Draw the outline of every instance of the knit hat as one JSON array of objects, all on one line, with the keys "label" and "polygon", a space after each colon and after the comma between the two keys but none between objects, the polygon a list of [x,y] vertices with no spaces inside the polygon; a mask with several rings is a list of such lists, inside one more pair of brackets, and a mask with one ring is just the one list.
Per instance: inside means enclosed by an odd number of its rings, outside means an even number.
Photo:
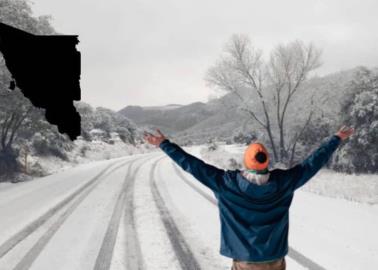
[{"label": "knit hat", "polygon": [[269,162],[269,156],[267,151],[263,144],[259,143],[253,143],[249,145],[245,151],[244,156],[244,165],[247,169],[251,170],[262,171],[267,169]]}]

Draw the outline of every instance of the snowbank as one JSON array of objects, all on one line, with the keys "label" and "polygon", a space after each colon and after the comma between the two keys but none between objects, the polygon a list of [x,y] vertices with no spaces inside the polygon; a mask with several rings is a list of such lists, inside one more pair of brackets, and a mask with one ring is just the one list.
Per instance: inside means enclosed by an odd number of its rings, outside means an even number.
[{"label": "snowbank", "polygon": [[80,164],[88,163],[93,161],[106,160],[136,154],[150,152],[159,150],[155,147],[150,145],[144,144],[140,144],[135,146],[130,144],[126,144],[121,141],[117,141],[112,144],[107,143],[103,141],[95,141],[89,142],[82,140],[75,141],[75,146],[74,150],[68,153],[69,160],[67,161],[62,160],[56,157],[34,157],[41,165],[45,169],[48,174],[54,173],[71,167]]},{"label": "snowbank", "polygon": [[[99,140],[90,142],[79,139],[74,142],[75,146],[73,150],[67,153],[68,157],[68,160],[63,160],[60,158],[53,156],[42,156],[28,155],[27,162],[28,173],[34,175],[32,176],[21,173],[13,179],[10,179],[10,182],[0,182],[0,190],[6,189],[14,183],[26,181],[63,171],[81,164],[89,163],[94,161],[107,160],[135,154],[151,152],[160,150],[157,147],[146,144],[137,144],[136,146],[119,141],[115,141],[113,145]],[[19,161],[24,165],[24,159]]]}]

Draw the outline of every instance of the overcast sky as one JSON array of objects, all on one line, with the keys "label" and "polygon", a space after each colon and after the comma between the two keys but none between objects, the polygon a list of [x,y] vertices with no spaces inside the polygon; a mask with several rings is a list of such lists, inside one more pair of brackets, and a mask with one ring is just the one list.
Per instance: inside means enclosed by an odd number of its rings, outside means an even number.
[{"label": "overcast sky", "polygon": [[34,0],[32,7],[36,15],[49,15],[53,17],[52,24],[57,31],[66,34],[78,34],[80,42],[78,47],[82,55],[82,100],[96,106],[102,106],[117,110],[129,105],[154,106],[174,103],[187,104],[197,101],[206,102],[209,96],[216,93],[207,87],[204,78],[205,72],[218,58],[223,47],[233,33],[247,34],[256,46],[264,50],[266,56],[275,45],[298,39],[308,42],[312,41],[323,50],[322,60],[324,65],[316,71],[320,75],[354,67],[358,65],[376,66],[378,58],[377,42],[378,38],[378,17],[375,13],[378,9],[378,1],[374,0],[288,0],[282,1],[264,0],[185,0],[105,0]]}]

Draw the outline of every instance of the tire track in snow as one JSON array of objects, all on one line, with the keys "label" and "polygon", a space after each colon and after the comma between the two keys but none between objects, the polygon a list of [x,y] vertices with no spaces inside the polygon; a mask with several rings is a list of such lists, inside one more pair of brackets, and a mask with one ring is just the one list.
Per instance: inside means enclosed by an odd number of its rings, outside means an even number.
[{"label": "tire track in snow", "polygon": [[86,183],[81,187],[66,198],[47,211],[38,218],[25,227],[17,233],[4,242],[0,247],[0,258],[4,257],[4,256],[18,244],[44,224],[48,220],[55,214],[64,207],[77,197],[89,187],[97,180],[103,176],[109,169],[111,167],[115,164],[120,163],[117,161],[112,163],[107,166],[95,176]]},{"label": "tire track in snow", "polygon": [[154,201],[158,209],[161,219],[166,230],[167,235],[175,253],[180,265],[183,270],[202,270],[199,264],[191,251],[189,246],[182,235],[172,217],[169,212],[167,207],[157,187],[154,175],[155,170],[158,163],[161,160],[166,157],[162,157],[153,163],[150,173],[150,185]]},{"label": "tire track in snow", "polygon": [[[288,256],[304,267],[308,268],[310,270],[326,270],[326,269],[315,262],[298,251],[291,247],[289,247],[289,251]],[[196,186],[189,180],[184,175],[180,169],[178,168],[176,164],[172,162],[172,165],[178,176],[188,185],[203,197],[209,202],[215,206],[218,207],[217,200]]]},{"label": "tire track in snow", "polygon": [[[128,266],[127,269],[143,269],[143,259],[140,248],[139,242],[137,239],[133,215],[133,206],[132,202],[133,198],[133,188],[137,172],[144,163],[140,164],[131,174],[131,168],[134,163],[141,159],[135,159],[129,166],[128,171],[126,175],[120,192],[118,196],[116,204],[99,252],[95,264],[94,270],[106,270],[110,269],[112,258],[120,223],[123,211],[124,211],[126,223],[127,251],[127,257],[126,262]],[[150,156],[147,160],[152,158]]]},{"label": "tire track in snow", "polygon": [[[81,193],[79,193],[67,203],[73,202],[58,218],[40,238],[16,265],[12,270],[25,270],[29,269],[50,240],[66,220],[80,204],[106,177],[110,174],[124,166],[126,164],[130,162],[128,159],[127,161],[122,163],[109,171],[104,170],[93,180],[85,186],[85,189],[81,189]],[[110,167],[108,165],[107,169]]]},{"label": "tire track in snow", "polygon": [[134,190],[137,172],[143,164],[141,164],[136,170],[131,181],[130,186],[127,191],[126,196],[127,197],[126,202],[124,214],[124,220],[126,239],[126,248],[127,256],[126,261],[127,265],[126,269],[131,270],[141,270],[145,269],[145,262],[144,262],[140,244],[136,228],[135,216],[134,197]]}]

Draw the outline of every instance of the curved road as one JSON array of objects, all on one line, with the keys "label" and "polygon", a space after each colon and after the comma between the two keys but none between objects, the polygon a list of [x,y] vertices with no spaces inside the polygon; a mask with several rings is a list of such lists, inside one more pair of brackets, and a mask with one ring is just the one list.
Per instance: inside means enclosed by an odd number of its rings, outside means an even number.
[{"label": "curved road", "polygon": [[[82,165],[50,176],[19,184],[0,191],[0,269],[26,270],[30,269],[39,270],[49,269],[60,270],[102,270],[113,269],[142,270],[146,269],[157,270],[163,269],[170,270],[187,269],[192,270],[230,269],[231,259],[218,255],[220,234],[218,210],[215,199],[209,190],[202,186],[191,176],[177,167],[164,153],[157,151],[151,153],[134,155],[121,158]],[[288,269],[359,269],[352,265],[329,262],[317,253],[310,257],[311,244],[303,246],[304,252],[297,247],[300,242],[293,238],[296,247],[291,247],[287,261]],[[291,229],[291,234],[297,232],[301,234],[301,226],[294,226],[295,232]]]}]

